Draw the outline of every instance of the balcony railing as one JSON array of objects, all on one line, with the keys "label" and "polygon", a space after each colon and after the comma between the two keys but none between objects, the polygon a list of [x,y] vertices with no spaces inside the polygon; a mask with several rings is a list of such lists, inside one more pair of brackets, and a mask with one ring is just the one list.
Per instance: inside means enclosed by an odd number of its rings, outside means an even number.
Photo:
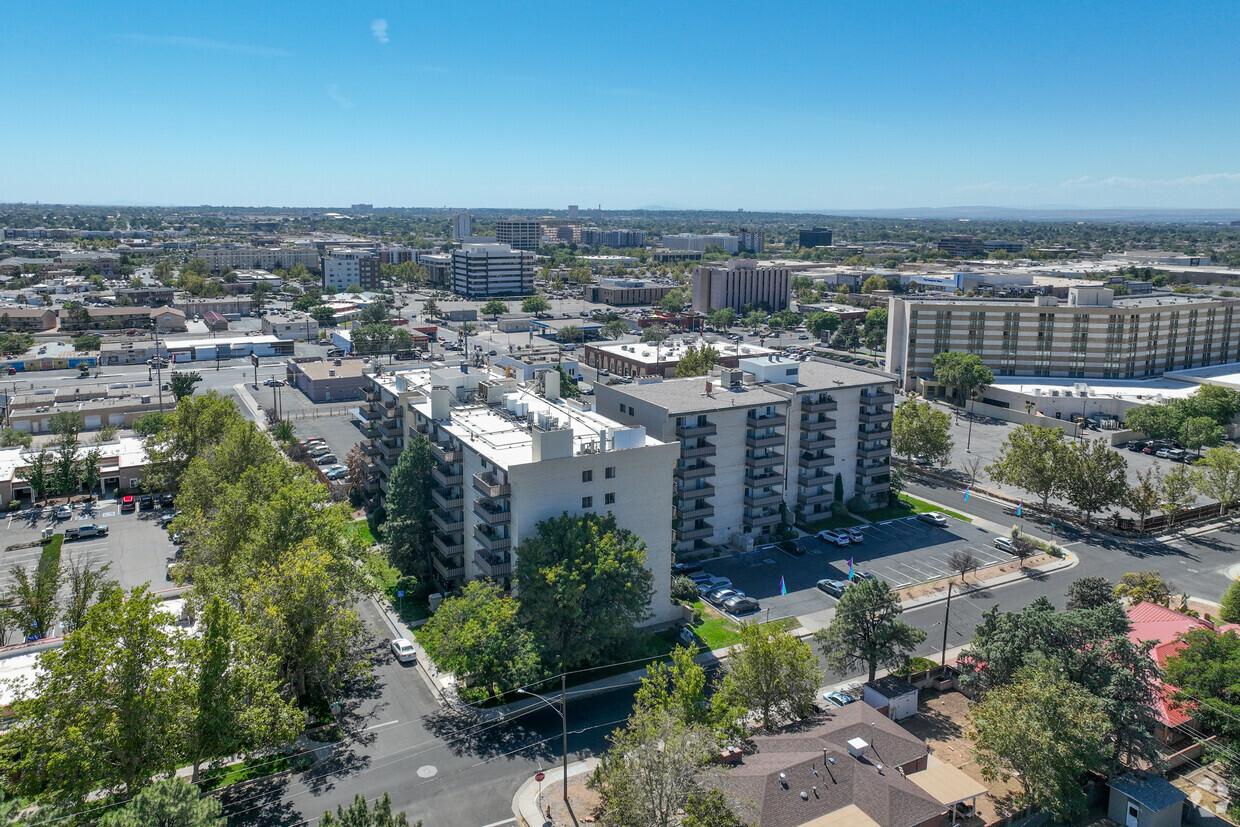
[{"label": "balcony railing", "polygon": [[404,423],[403,419],[383,419],[378,424],[378,428],[381,434],[387,437],[400,437],[404,436]]},{"label": "balcony railing", "polygon": [[506,509],[496,508],[490,506],[490,500],[484,499],[475,499],[473,506],[473,513],[483,520],[489,525],[493,526],[504,525],[509,523],[511,519],[511,511]]},{"label": "balcony railing", "polygon": [[763,526],[775,524],[781,522],[782,516],[777,512],[766,514],[747,514],[743,516],[743,522],[746,527],[746,531],[751,531],[755,528],[759,528]]},{"label": "balcony railing", "polygon": [[876,393],[862,393],[860,397],[862,404],[869,405],[877,405],[890,404],[894,402],[894,394],[882,392]]},{"label": "balcony railing", "polygon": [[439,486],[450,486],[462,484],[463,479],[463,473],[458,469],[454,469],[449,466],[441,466],[437,465],[432,470],[432,477]]},{"label": "balcony railing", "polygon": [[714,496],[716,492],[715,486],[709,483],[703,483],[695,487],[687,487],[675,489],[675,494],[678,499],[686,501]]},{"label": "balcony railing", "polygon": [[890,446],[884,445],[867,447],[864,442],[858,445],[857,456],[865,459],[876,458],[890,455]]},{"label": "balcony railing", "polygon": [[702,462],[699,464],[687,467],[682,467],[678,464],[674,470],[674,476],[681,479],[693,479],[713,475],[715,472],[715,467],[712,463]]},{"label": "balcony railing", "polygon": [[432,511],[432,520],[439,529],[446,534],[452,534],[457,533],[463,530],[463,517],[460,509],[454,509],[447,511],[440,509],[436,509]]},{"label": "balcony railing", "polygon": [[866,424],[886,422],[890,422],[893,417],[893,412],[889,410],[882,410],[867,412],[863,410],[859,414],[859,421]]},{"label": "balcony railing", "polygon": [[688,503],[684,509],[678,506],[674,508],[674,517],[682,521],[687,521],[712,517],[716,511],[713,506],[705,504],[698,506],[693,503]]},{"label": "balcony railing", "polygon": [[783,455],[778,453],[773,452],[764,456],[746,456],[746,466],[752,469],[756,469],[767,468],[782,465],[783,461]]},{"label": "balcony railing", "polygon": [[436,553],[431,555],[434,570],[445,580],[450,581],[463,577],[464,575],[463,556],[457,556],[445,559]]},{"label": "balcony railing", "polygon": [[490,554],[476,549],[474,553],[474,561],[482,574],[492,578],[508,577],[512,574],[513,566],[511,557],[508,553],[498,554]]},{"label": "balcony railing", "polygon": [[473,535],[480,543],[485,548],[491,552],[499,552],[508,550],[511,546],[512,541],[510,536],[503,536],[496,532],[490,530],[487,525],[479,524],[474,527]]},{"label": "balcony railing", "polygon": [[433,533],[432,540],[434,546],[443,556],[450,557],[463,553],[463,541],[450,536],[438,533]]},{"label": "balcony railing", "polygon": [[745,443],[747,447],[756,449],[781,446],[784,442],[784,438],[783,434],[774,433],[770,434],[757,434],[747,435]]},{"label": "balcony railing", "polygon": [[778,427],[787,424],[787,418],[786,414],[780,413],[760,413],[756,411],[752,411],[748,414],[747,421],[748,427]]},{"label": "balcony railing", "polygon": [[810,436],[806,435],[799,439],[799,447],[803,450],[812,450],[834,448],[836,444],[835,438],[819,435]]},{"label": "balcony railing", "polygon": [[704,526],[681,529],[676,532],[676,537],[678,541],[686,541],[709,538],[714,535],[714,527],[708,524]]},{"label": "balcony railing", "polygon": [[782,474],[770,470],[766,470],[760,473],[751,473],[747,471],[744,476],[744,484],[751,487],[764,485],[776,480],[782,480]]},{"label": "balcony railing", "polygon": [[712,443],[706,443],[696,447],[683,447],[681,453],[682,459],[689,459],[714,456],[716,452],[716,446]]},{"label": "balcony railing", "polygon": [[890,489],[889,481],[862,483],[860,481],[856,484],[855,489],[860,492],[866,494],[873,494]]},{"label": "balcony railing", "polygon": [[461,459],[461,452],[459,448],[452,448],[449,444],[443,443],[431,443],[431,455],[438,461],[447,464],[453,463]]},{"label": "balcony railing", "polygon": [[824,490],[817,493],[798,493],[796,499],[798,504],[804,506],[810,506],[828,502],[833,499],[833,492],[828,490]]},{"label": "balcony railing", "polygon": [[836,426],[836,420],[826,417],[820,418],[813,417],[800,420],[800,431],[810,433],[834,429]]},{"label": "balcony railing", "polygon": [[771,506],[776,506],[783,500],[783,494],[779,492],[768,492],[766,493],[757,493],[753,495],[746,495],[743,499],[745,506],[751,508],[759,508]]},{"label": "balcony railing", "polygon": [[713,423],[688,423],[676,426],[675,433],[678,438],[689,438],[709,436],[713,435],[717,433],[717,426]]},{"label": "balcony railing", "polygon": [[824,454],[820,456],[816,456],[811,453],[804,453],[799,458],[798,463],[801,467],[810,468],[816,468],[832,466],[834,463],[834,456],[829,454]]},{"label": "balcony railing", "polygon": [[488,473],[478,473],[473,476],[473,487],[486,497],[495,498],[509,496],[511,492],[511,488],[510,484],[501,482]]},{"label": "balcony railing", "polygon": [[833,412],[838,409],[838,402],[833,399],[828,401],[818,401],[802,402],[801,409],[803,412],[815,414]]},{"label": "balcony railing", "polygon": [[433,489],[431,495],[432,500],[441,508],[447,510],[458,509],[462,506],[463,498],[463,494],[458,490],[454,491],[441,489]]}]

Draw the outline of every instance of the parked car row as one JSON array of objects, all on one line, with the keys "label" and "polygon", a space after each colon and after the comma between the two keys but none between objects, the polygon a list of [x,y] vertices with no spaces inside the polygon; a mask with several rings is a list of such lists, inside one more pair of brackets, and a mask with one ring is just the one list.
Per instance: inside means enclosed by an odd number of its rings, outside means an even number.
[{"label": "parked car row", "polygon": [[858,544],[864,541],[864,534],[859,530],[855,528],[843,528],[841,529],[825,529],[817,533],[818,538],[834,544],[838,546],[847,546],[851,544]]},{"label": "parked car row", "polygon": [[1192,463],[1201,459],[1198,454],[1188,452],[1174,440],[1166,439],[1159,440],[1131,441],[1122,446],[1133,452],[1139,452],[1147,454],[1177,462]]},{"label": "parked car row", "polygon": [[732,583],[729,578],[715,576],[701,570],[700,565],[697,571],[685,573],[696,584],[699,595],[708,602],[731,614],[738,615],[757,611],[760,607],[759,601],[746,595],[741,591],[732,588]]}]

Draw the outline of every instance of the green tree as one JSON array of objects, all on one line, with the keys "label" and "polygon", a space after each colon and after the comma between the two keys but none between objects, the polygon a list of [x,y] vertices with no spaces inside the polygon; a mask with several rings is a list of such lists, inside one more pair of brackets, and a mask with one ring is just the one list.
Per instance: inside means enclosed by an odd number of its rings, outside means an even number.
[{"label": "green tree", "polygon": [[1060,821],[1067,821],[1084,812],[1086,799],[1079,780],[1084,773],[1101,769],[1106,759],[1102,739],[1108,723],[1100,700],[1090,695],[1085,689],[1047,669],[1030,668],[1018,673],[1015,683],[992,691],[970,711],[970,725],[979,766],[986,779],[1019,780],[1018,806],[1031,806],[1044,810]]},{"label": "green tree", "polygon": [[751,330],[755,330],[766,324],[768,318],[768,314],[761,310],[755,309],[747,312],[741,321],[741,325],[747,329]]},{"label": "green tree", "polygon": [[924,458],[937,466],[944,466],[950,459],[954,444],[950,434],[950,416],[929,403],[909,397],[895,408],[892,427],[892,451],[910,458]]},{"label": "green tree", "polygon": [[867,294],[887,289],[887,282],[885,278],[876,274],[868,277],[862,285],[861,292]]},{"label": "green tree", "polygon": [[645,566],[645,544],[632,532],[617,527],[615,516],[591,513],[577,516],[564,515],[539,522],[535,535],[523,541],[517,549],[516,576],[524,619],[542,648],[543,662],[558,671],[594,662],[601,655],[615,656],[633,640],[635,627],[649,616],[654,577]]},{"label": "green tree", "polygon": [[508,313],[508,305],[500,300],[494,299],[487,302],[480,310],[483,315],[491,315],[494,319],[498,319],[498,316]]},{"label": "green tree", "polygon": [[861,331],[855,319],[844,319],[840,324],[831,338],[830,344],[832,348],[854,351],[861,343]]},{"label": "green tree", "polygon": [[785,330],[795,327],[801,323],[801,316],[793,311],[787,310],[783,310],[771,314],[768,320],[769,326],[774,330]]},{"label": "green tree", "polygon": [[669,827],[678,823],[677,814],[684,809],[689,795],[700,791],[699,775],[719,745],[707,727],[687,724],[667,710],[635,712],[625,728],[612,733],[610,746],[587,781],[587,786],[599,792],[604,802],[598,823],[606,827]]},{"label": "green tree", "polygon": [[687,304],[686,298],[683,292],[677,288],[673,288],[658,302],[658,306],[663,310],[669,313],[676,314],[682,312],[685,308]]},{"label": "green tree", "polygon": [[[60,613],[58,594],[64,580],[58,549],[55,553],[43,553],[32,571],[16,564],[9,569],[13,582],[6,595],[10,619],[21,629],[27,637],[52,637],[56,619]],[[54,539],[53,543],[60,544],[61,539]]]},{"label": "green tree", "polygon": [[515,687],[532,683],[541,676],[541,667],[536,646],[530,631],[519,620],[520,606],[515,599],[504,594],[497,584],[481,580],[467,583],[460,593],[445,600],[419,633],[419,640],[432,660],[441,670],[455,674],[462,682],[458,684],[462,696],[468,699],[483,699],[495,692],[503,693]]},{"label": "green tree", "polygon": [[73,338],[73,344],[74,350],[83,352],[88,351],[96,351],[100,349],[101,343],[101,337],[96,334],[88,334]]},{"label": "green tree", "polygon": [[1161,489],[1162,506],[1167,517],[1169,526],[1173,526],[1179,512],[1194,502],[1197,496],[1195,475],[1187,466],[1179,465],[1170,470],[1163,478]]},{"label": "green tree", "polygon": [[[373,803],[373,807],[364,796],[358,794],[348,809],[339,804],[335,816],[329,811],[324,814],[319,821],[320,827],[411,827],[406,815],[402,812],[393,814],[389,793],[385,793],[383,797]],[[419,819],[412,827],[422,827],[422,823]]]},{"label": "green tree", "polygon": [[557,364],[554,368],[556,372],[560,375],[560,395],[569,399],[579,399],[581,395],[576,378],[572,376],[564,369],[562,365]]},{"label": "green tree", "polygon": [[84,426],[83,416],[75,411],[63,411],[52,416],[49,422],[49,427],[56,436],[53,442],[54,455],[51,476],[51,489],[59,494],[67,495],[77,491],[81,485],[82,465],[78,454],[80,446],[79,434]]},{"label": "green tree", "polygon": [[689,345],[684,355],[678,363],[676,373],[677,378],[709,375],[710,371],[719,361],[719,352],[711,346],[703,344],[700,349],[693,345]]},{"label": "green tree", "polygon": [[392,335],[392,329],[390,325],[384,324],[366,324],[353,327],[352,340],[353,351],[361,355],[375,355],[387,352]]},{"label": "green tree", "polygon": [[99,822],[99,827],[225,827],[226,821],[222,815],[222,805],[214,796],[203,794],[199,787],[176,775],[154,783],[140,791],[134,799],[122,807],[104,814]]},{"label": "green tree", "polygon": [[557,334],[557,340],[563,342],[576,343],[584,340],[584,332],[580,326],[574,325],[566,325],[559,330]]},{"label": "green tree", "polygon": [[51,487],[52,456],[46,447],[41,447],[39,451],[30,459],[30,463],[25,472],[25,478],[31,489],[32,495],[32,502],[40,501]]},{"label": "green tree", "polygon": [[826,664],[835,671],[847,672],[864,663],[868,670],[868,680],[873,681],[880,666],[893,668],[903,663],[916,646],[925,640],[927,633],[900,620],[902,609],[898,597],[884,580],[861,579],[851,584],[839,600],[833,620],[826,628],[815,633],[814,638],[823,648]]},{"label": "green tree", "polygon": [[29,449],[33,442],[33,436],[30,432],[18,430],[10,426],[6,426],[0,429],[0,447],[21,447],[25,449]]},{"label": "green tree", "polygon": [[867,314],[863,322],[862,334],[865,346],[872,350],[885,349],[888,321],[888,312],[886,308],[872,308]]},{"label": "green tree", "polygon": [[116,589],[88,613],[85,624],[66,638],[63,647],[40,653],[38,670],[32,682],[19,687],[11,709],[14,725],[5,736],[6,749],[0,759],[0,767],[10,788],[31,797],[79,802],[99,789],[119,786],[128,798],[158,775],[172,772],[179,764],[190,695],[185,669],[186,635],[171,624],[158,599],[139,587],[127,595]]},{"label": "green tree", "polygon": [[1062,430],[1056,427],[1036,425],[1026,423],[1014,429],[1002,445],[998,457],[985,469],[993,481],[1002,484],[1009,484],[1040,497],[1044,510],[1050,497],[1061,492],[1065,481],[1062,469],[1065,462],[1066,449]]},{"label": "green tree", "polygon": [[179,404],[180,400],[193,394],[196,384],[201,378],[200,373],[193,371],[173,371],[169,381],[169,387],[175,399]]},{"label": "green tree", "polygon": [[144,486],[151,491],[175,489],[182,475],[193,459],[208,448],[221,442],[223,435],[232,427],[243,420],[232,399],[211,391],[203,395],[186,397],[178,402],[175,410],[164,417],[162,430],[146,438],[145,445],[148,463],[144,477]]},{"label": "green tree", "polygon": [[144,438],[152,437],[160,433],[164,426],[166,415],[159,412],[152,412],[138,417],[133,424],[133,429],[136,434]]},{"label": "green tree", "polygon": [[641,329],[640,341],[644,343],[652,342],[656,344],[666,340],[670,335],[670,331],[667,326],[659,324],[653,324]]},{"label": "green tree", "polygon": [[1224,593],[1220,600],[1219,616],[1225,623],[1240,623],[1240,580],[1233,580]]},{"label": "green tree", "polygon": [[330,306],[320,304],[309,309],[308,313],[311,318],[322,327],[332,327],[336,325],[335,312]]},{"label": "green tree", "polygon": [[68,593],[64,609],[64,625],[67,632],[73,632],[84,624],[90,609],[99,601],[119,587],[117,582],[106,576],[112,564],[108,563],[96,567],[89,558],[85,560],[76,555],[70,555],[60,568]]},{"label": "green tree", "polygon": [[[439,309],[437,303],[434,298],[428,298],[424,300],[422,307],[422,315],[426,318],[436,318],[439,314]],[[533,311],[525,311],[525,307],[523,302],[523,312],[531,312]]]},{"label": "green tree", "polygon": [[1178,433],[1185,418],[1180,408],[1163,404],[1150,404],[1131,409],[1125,413],[1124,420],[1125,427],[1144,434],[1151,439],[1163,439],[1175,437]]},{"label": "green tree", "polygon": [[1061,490],[1069,503],[1086,515],[1087,522],[1091,522],[1093,513],[1107,507],[1120,504],[1128,490],[1127,481],[1127,462],[1123,456],[1100,441],[1079,442],[1068,446],[1063,452],[1061,471],[1062,475]]},{"label": "green tree", "polygon": [[539,294],[534,294],[523,299],[521,307],[522,312],[537,315],[545,313],[550,309],[551,305],[543,295]]},{"label": "green tree", "polygon": [[1231,739],[1240,735],[1240,707],[1235,690],[1240,683],[1240,636],[1233,631],[1222,633],[1198,627],[1189,631],[1182,636],[1185,646],[1169,659],[1166,665],[1165,679],[1168,684],[1178,688],[1177,697],[1182,703],[1193,705],[1193,716],[1209,727],[1217,729]]},{"label": "green tree", "polygon": [[690,792],[685,805],[685,814],[680,827],[750,827],[738,818],[721,790],[716,787],[700,792]]},{"label": "green tree", "polygon": [[198,637],[190,642],[189,656],[193,698],[186,730],[186,756],[193,765],[193,783],[198,783],[200,769],[204,762],[289,743],[305,726],[305,714],[292,703],[281,698],[274,660],[261,652],[241,623],[237,611],[218,595],[210,595],[201,609]]},{"label": "green tree", "polygon": [[1128,488],[1120,502],[1139,516],[1140,522],[1140,530],[1144,530],[1146,518],[1159,506],[1162,484],[1162,477],[1156,466],[1143,472],[1136,471],[1137,482]]},{"label": "green tree", "polygon": [[1177,439],[1184,448],[1195,451],[1200,455],[1202,447],[1210,448],[1220,446],[1226,434],[1223,427],[1215,423],[1213,419],[1203,416],[1197,416],[1185,419],[1177,432]]},{"label": "green tree", "polygon": [[435,486],[431,474],[436,464],[430,452],[430,442],[423,434],[417,434],[407,442],[389,478],[389,494],[386,500],[387,519],[382,528],[382,536],[390,562],[404,573],[414,575],[422,582],[431,582],[431,492]]},{"label": "green tree", "polygon": [[733,648],[728,663],[727,672],[719,688],[723,700],[734,707],[750,709],[760,714],[763,727],[770,729],[778,722],[796,721],[813,713],[816,689],[821,679],[818,667],[818,659],[809,645],[784,631],[767,629],[755,622],[741,624],[739,641]]},{"label": "green tree", "polygon": [[628,334],[631,329],[627,323],[618,319],[606,322],[602,327],[600,332],[603,337],[616,340]]},{"label": "green tree", "polygon": [[708,317],[708,324],[720,331],[725,331],[735,325],[737,321],[737,312],[733,309],[728,307],[711,312]]},{"label": "green tree", "polygon": [[1240,416],[1240,391],[1211,384],[1201,384],[1191,396],[1178,401],[1178,406],[1182,411],[1185,418],[1205,417],[1210,419],[1219,426],[1227,426]]},{"label": "green tree", "polygon": [[1195,487],[1202,495],[1219,501],[1219,517],[1224,514],[1228,505],[1240,498],[1240,455],[1231,446],[1208,449],[1203,455],[1201,460],[1194,466],[1191,475]]},{"label": "green tree", "polygon": [[1173,591],[1173,586],[1164,581],[1158,569],[1142,572],[1133,572],[1125,573],[1113,590],[1113,596],[1118,600],[1127,600],[1134,605],[1141,602],[1148,602],[1168,607]]},{"label": "green tree", "polygon": [[1113,594],[1114,585],[1104,577],[1098,576],[1087,576],[1073,581],[1066,595],[1067,601],[1065,607],[1066,611],[1081,609],[1092,609],[1115,603],[1116,599]]},{"label": "green tree", "polygon": [[933,366],[936,381],[950,389],[958,405],[962,405],[976,393],[980,393],[994,381],[993,374],[982,362],[979,356],[969,353],[946,351],[934,355]]},{"label": "green tree", "polygon": [[379,325],[390,326],[389,323],[387,309],[384,303],[380,301],[373,301],[362,308],[357,317],[356,324],[361,326],[370,325]]}]

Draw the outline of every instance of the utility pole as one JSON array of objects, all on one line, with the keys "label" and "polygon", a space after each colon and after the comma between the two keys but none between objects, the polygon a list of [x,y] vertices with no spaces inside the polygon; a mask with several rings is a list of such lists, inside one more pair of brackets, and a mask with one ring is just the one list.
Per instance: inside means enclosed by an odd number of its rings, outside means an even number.
[{"label": "utility pole", "polygon": [[941,655],[941,666],[945,666],[946,649],[948,636],[948,625],[950,614],[950,603],[952,592],[953,581],[949,580],[947,598],[945,609],[943,640]]},{"label": "utility pole", "polygon": [[561,673],[561,700],[562,736],[562,746],[563,760],[562,764],[563,786],[563,799],[567,805],[568,799],[568,772],[567,721],[566,696],[566,673]]},{"label": "utility pole", "polygon": [[160,351],[158,333],[158,320],[152,320],[155,348],[155,368],[156,382],[158,389],[158,396],[159,412],[163,414],[163,394],[162,371],[162,358]]}]

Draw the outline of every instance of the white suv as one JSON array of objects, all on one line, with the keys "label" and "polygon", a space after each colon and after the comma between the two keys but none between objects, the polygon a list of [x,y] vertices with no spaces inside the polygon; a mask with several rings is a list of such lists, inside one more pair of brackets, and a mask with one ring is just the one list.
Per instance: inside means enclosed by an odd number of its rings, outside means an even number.
[{"label": "white suv", "polygon": [[832,529],[825,529],[817,533],[818,538],[825,541],[830,542],[838,546],[848,546],[850,543],[850,539],[847,533]]}]

